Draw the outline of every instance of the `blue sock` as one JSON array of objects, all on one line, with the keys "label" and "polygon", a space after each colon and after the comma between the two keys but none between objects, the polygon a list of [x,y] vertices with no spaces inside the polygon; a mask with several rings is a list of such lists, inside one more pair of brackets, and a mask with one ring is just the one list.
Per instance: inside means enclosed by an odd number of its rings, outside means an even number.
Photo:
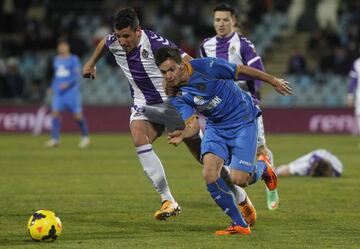
[{"label": "blue sock", "polygon": [[258,181],[258,179],[262,176],[264,171],[266,170],[266,166],[265,162],[261,161],[257,161],[257,165],[256,170],[253,175],[253,180],[251,184],[252,184]]},{"label": "blue sock", "polygon": [[52,120],[52,129],[51,131],[52,135],[52,139],[59,141],[60,133],[60,117],[53,117]]},{"label": "blue sock", "polygon": [[225,213],[230,217],[235,225],[239,225],[243,227],[247,227],[248,226],[244,219],[243,218],[241,213],[238,207],[232,192],[231,191],[228,186],[222,178],[218,178],[216,182],[209,184],[207,184],[207,188],[215,202],[221,207],[224,212]]},{"label": "blue sock", "polygon": [[83,137],[87,137],[88,135],[88,130],[87,123],[85,119],[85,118],[80,119],[82,120],[78,120],[76,121],[81,130],[82,135]]}]

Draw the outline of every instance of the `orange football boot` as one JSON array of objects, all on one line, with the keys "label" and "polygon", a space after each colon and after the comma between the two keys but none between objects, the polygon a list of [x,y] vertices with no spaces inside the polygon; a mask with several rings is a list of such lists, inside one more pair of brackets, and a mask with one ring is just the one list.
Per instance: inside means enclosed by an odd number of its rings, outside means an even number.
[{"label": "orange football boot", "polygon": [[249,235],[251,232],[250,227],[242,227],[239,225],[230,225],[229,227],[224,230],[220,230],[215,232],[216,235],[233,235],[238,234]]},{"label": "orange football boot", "polygon": [[161,209],[155,212],[154,217],[159,220],[164,221],[168,218],[172,216],[176,216],[182,212],[181,207],[176,202],[168,200],[165,200],[162,204]]},{"label": "orange football boot", "polygon": [[277,187],[278,182],[278,178],[275,172],[271,166],[271,163],[269,157],[266,155],[262,154],[258,156],[258,160],[264,161],[266,165],[266,168],[262,176],[262,178],[264,181],[268,189],[271,191],[275,190]]}]

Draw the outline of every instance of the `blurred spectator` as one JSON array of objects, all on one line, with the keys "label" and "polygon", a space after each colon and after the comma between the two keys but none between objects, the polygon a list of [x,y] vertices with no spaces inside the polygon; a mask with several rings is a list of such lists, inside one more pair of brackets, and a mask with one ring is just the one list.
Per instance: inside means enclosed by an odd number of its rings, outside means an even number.
[{"label": "blurred spectator", "polygon": [[331,29],[335,29],[338,23],[337,16],[338,18],[337,12],[339,4],[339,0],[321,0],[318,4],[316,10],[316,18],[320,28],[323,29],[327,27],[330,27]]},{"label": "blurred spectator", "polygon": [[6,0],[2,1],[2,7],[0,15],[1,19],[0,19],[2,24],[5,24],[6,22],[6,25],[0,25],[0,32],[9,33],[10,33],[14,32],[15,28],[15,5],[14,0]]},{"label": "blurred spectator", "polygon": [[7,61],[7,70],[5,76],[5,96],[11,98],[16,98],[21,97],[24,89],[24,79],[22,75],[20,73],[18,69],[18,60],[13,57],[9,57]]},{"label": "blurred spectator", "polygon": [[293,54],[290,58],[288,65],[287,73],[290,74],[305,74],[307,73],[307,69],[306,60],[303,54],[301,54],[298,48],[294,48],[293,53]]},{"label": "blurred spectator", "polygon": [[[106,36],[112,32],[108,24],[108,21],[102,19],[101,22],[100,26],[96,29],[93,38],[92,44],[95,48],[99,42]],[[82,56],[78,53],[74,52],[74,53],[80,55],[78,56]],[[71,47],[73,47],[72,45]]]}]

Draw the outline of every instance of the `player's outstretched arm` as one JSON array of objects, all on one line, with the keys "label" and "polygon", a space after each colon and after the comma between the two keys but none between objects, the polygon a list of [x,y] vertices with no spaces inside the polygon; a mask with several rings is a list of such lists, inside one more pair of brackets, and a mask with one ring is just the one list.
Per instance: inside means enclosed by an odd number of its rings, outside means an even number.
[{"label": "player's outstretched arm", "polygon": [[196,115],[194,115],[188,119],[184,130],[178,130],[168,133],[168,137],[167,135],[168,141],[169,143],[175,146],[179,145],[185,138],[193,137],[194,135],[198,134],[200,129],[198,121],[198,116]]},{"label": "player's outstretched arm", "polygon": [[95,66],[97,62],[105,53],[106,49],[105,45],[106,37],[99,42],[94,52],[90,58],[84,65],[82,71],[83,77],[86,78],[90,78],[94,79],[96,76],[96,66]]},{"label": "player's outstretched arm", "polygon": [[284,79],[280,79],[274,76],[251,67],[243,65],[237,65],[237,74],[244,74],[253,78],[261,80],[269,84],[274,87],[275,90],[279,93],[283,95],[292,95],[292,90],[290,86],[289,87],[289,82],[285,81]]}]

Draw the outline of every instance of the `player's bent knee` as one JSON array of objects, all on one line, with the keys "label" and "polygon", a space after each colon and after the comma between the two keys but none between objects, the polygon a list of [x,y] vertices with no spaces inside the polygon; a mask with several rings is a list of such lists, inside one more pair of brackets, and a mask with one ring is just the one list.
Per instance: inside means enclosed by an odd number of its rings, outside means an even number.
[{"label": "player's bent knee", "polygon": [[242,172],[244,173],[234,175],[233,173],[231,176],[231,180],[234,184],[239,186],[242,187],[246,187],[248,186],[251,179],[250,175],[248,173]]},{"label": "player's bent knee", "polygon": [[216,181],[219,177],[219,176],[216,170],[210,169],[206,169],[208,168],[204,167],[202,173],[202,175],[204,179],[206,182],[207,183],[212,183]]}]

